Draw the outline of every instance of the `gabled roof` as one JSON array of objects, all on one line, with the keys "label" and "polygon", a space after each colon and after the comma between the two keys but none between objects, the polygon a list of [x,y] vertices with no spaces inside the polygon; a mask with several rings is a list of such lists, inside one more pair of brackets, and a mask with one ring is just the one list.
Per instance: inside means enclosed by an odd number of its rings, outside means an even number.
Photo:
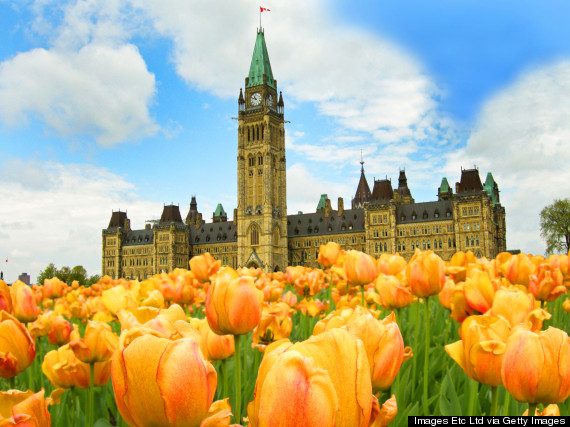
[{"label": "gabled roof", "polygon": [[248,77],[248,82],[246,87],[251,87],[263,84],[263,76],[265,73],[267,85],[275,89],[277,88],[273,76],[270,63],[267,49],[264,37],[264,33],[262,29],[258,29],[256,40]]}]

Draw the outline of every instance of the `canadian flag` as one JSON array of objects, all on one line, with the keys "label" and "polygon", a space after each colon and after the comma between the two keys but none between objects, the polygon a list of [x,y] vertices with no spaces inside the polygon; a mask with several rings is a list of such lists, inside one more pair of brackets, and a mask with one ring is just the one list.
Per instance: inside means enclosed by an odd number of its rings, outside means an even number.
[{"label": "canadian flag", "polygon": [[271,10],[263,7],[260,7],[260,13],[265,11],[269,11]]}]

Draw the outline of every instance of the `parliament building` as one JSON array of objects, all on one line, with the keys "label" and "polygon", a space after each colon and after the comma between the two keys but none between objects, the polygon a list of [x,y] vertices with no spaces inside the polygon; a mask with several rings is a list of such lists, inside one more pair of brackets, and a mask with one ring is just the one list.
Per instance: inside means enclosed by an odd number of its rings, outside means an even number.
[{"label": "parliament building", "polygon": [[133,230],[126,212],[113,212],[107,228],[102,230],[102,274],[115,278],[132,278],[141,280],[161,272],[169,272],[176,268],[187,268],[190,257],[208,252],[223,264],[233,267],[258,267],[267,272],[283,270],[289,265],[319,266],[317,261],[319,246],[330,241],[338,242],[344,250],[355,249],[377,257],[384,253],[399,253],[408,260],[416,249],[432,250],[447,260],[458,250],[470,250],[477,256],[491,258],[506,249],[505,210],[500,203],[498,185],[489,171],[483,184],[477,169],[462,169],[454,189],[444,176],[435,201],[416,203],[408,186],[405,171],[400,170],[397,188],[393,188],[391,180],[374,180],[371,192],[362,164],[360,180],[349,208],[345,208],[343,198],[338,198],[335,211],[327,194],[322,194],[313,213],[287,214],[284,101],[272,73],[263,30],[259,29],[257,33],[249,74],[245,79],[245,90],[240,89],[238,100],[237,179],[238,203],[230,221],[222,205],[218,204],[211,221],[206,223],[198,209],[196,197],[192,198],[184,221],[178,205],[165,205],[160,220],[145,224],[145,229]]}]

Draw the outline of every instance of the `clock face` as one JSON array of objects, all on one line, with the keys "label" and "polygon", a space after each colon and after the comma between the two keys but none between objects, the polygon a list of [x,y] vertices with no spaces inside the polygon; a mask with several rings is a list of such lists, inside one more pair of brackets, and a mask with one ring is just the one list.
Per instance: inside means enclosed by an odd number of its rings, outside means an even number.
[{"label": "clock face", "polygon": [[273,98],[271,94],[270,93],[267,97],[267,105],[269,106],[273,106]]},{"label": "clock face", "polygon": [[259,92],[255,92],[257,93],[252,94],[250,100],[251,104],[254,106],[256,106],[260,105],[261,101],[262,98],[260,93]]}]

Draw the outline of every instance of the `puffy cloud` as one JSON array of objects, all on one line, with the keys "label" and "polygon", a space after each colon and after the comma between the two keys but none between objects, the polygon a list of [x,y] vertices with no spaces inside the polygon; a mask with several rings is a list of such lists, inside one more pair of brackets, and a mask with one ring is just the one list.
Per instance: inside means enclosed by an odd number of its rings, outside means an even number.
[{"label": "puffy cloud", "polygon": [[[296,163],[288,167],[287,172],[287,198],[288,214],[296,214],[298,210],[307,213],[314,212],[320,198],[320,195],[326,193],[331,200],[333,209],[336,209],[336,202],[338,195],[347,194],[351,194],[356,187],[357,183],[352,181],[344,183],[333,182],[325,180],[311,172],[303,163]],[[351,198],[345,199],[344,204],[346,209],[350,208]]]},{"label": "puffy cloud", "polygon": [[148,109],[155,91],[155,76],[146,69],[146,65],[135,46],[126,44],[116,48],[99,45],[87,45],[76,51],[48,50],[41,48],[22,53],[0,64],[0,120],[12,126],[25,124],[30,117],[42,119],[49,127],[68,137],[91,135],[100,145],[108,146],[121,142],[155,134],[159,128],[150,117]]},{"label": "puffy cloud", "polygon": [[[112,210],[128,208],[129,216],[133,228],[143,228],[144,221],[160,215],[162,208],[161,203],[155,203],[140,197],[135,186],[121,177],[103,168],[80,164],[62,164],[50,162],[26,161],[16,158],[10,158],[0,165],[0,170],[19,170],[19,174],[13,174],[8,185],[0,186],[0,199],[9,202],[0,204],[0,229],[6,232],[0,234],[1,256],[8,258],[9,262],[3,269],[8,280],[14,280],[22,272],[28,272],[34,281],[39,272],[52,261],[58,266],[83,265],[90,274],[101,274],[101,230],[107,226]],[[46,186],[30,185],[27,173],[39,167],[50,185]]]},{"label": "puffy cloud", "polygon": [[[286,106],[303,102],[315,102],[320,114],[334,118],[344,128],[372,133],[383,143],[411,139],[423,139],[434,133],[435,128],[441,125],[434,98],[439,92],[416,60],[403,49],[377,36],[344,26],[327,13],[328,7],[324,0],[273,2],[269,0],[266,5],[273,11],[262,16],[267,25],[265,35],[275,77],[286,92]],[[248,69],[253,45],[253,29],[257,25],[251,2],[245,0],[226,3],[223,8],[214,8],[208,0],[156,2],[130,0],[134,6],[145,12],[159,34],[171,38],[174,43],[173,61],[179,74],[192,86],[226,97],[238,96],[236,88],[241,86]],[[231,42],[228,41],[228,28],[232,28]]]},{"label": "puffy cloud", "polygon": [[487,171],[491,171],[501,190],[501,202],[507,209],[507,247],[540,254],[544,252],[545,246],[540,237],[539,211],[556,198],[567,197],[570,178],[570,84],[570,61],[560,61],[555,63],[526,71],[511,84],[492,97],[484,104],[474,129],[464,149],[448,155],[447,170],[457,170],[460,166],[469,167],[474,163],[478,166],[483,180]]}]

